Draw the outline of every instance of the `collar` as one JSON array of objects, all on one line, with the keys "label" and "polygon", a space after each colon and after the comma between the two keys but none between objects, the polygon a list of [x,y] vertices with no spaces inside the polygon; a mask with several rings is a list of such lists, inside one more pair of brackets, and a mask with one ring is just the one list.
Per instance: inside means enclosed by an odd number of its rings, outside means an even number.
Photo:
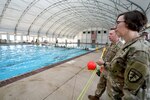
[{"label": "collar", "polygon": [[136,42],[138,40],[142,38],[140,37],[136,37],[138,38],[134,38],[134,39],[130,41],[125,43],[123,47],[123,49],[124,49]]}]

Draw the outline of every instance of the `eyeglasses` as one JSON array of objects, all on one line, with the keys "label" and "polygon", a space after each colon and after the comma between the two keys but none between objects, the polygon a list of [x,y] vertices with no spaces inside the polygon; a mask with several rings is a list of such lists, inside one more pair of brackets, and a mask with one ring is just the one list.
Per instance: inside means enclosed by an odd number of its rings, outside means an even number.
[{"label": "eyeglasses", "polygon": [[118,24],[122,22],[126,22],[124,21],[116,21],[116,24]]}]

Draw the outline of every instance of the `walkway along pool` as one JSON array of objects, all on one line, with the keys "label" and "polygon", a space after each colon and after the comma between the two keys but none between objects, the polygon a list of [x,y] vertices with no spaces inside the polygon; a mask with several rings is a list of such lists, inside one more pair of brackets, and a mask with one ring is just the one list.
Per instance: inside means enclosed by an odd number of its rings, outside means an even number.
[{"label": "walkway along pool", "polygon": [[34,71],[38,69],[41,69],[46,66],[47,67],[53,67],[48,65],[53,65],[72,58],[78,56],[79,56],[87,53],[91,51],[88,51],[79,49],[75,49],[69,48],[71,49],[65,48],[58,48],[47,46],[43,46],[25,45],[11,45],[7,46],[0,46],[0,79],[1,83],[4,82],[4,81],[17,76],[22,76],[27,73]]}]

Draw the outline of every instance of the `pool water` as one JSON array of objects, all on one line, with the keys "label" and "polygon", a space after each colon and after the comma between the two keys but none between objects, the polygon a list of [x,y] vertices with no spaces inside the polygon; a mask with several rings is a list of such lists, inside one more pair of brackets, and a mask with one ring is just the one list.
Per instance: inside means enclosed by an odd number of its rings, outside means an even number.
[{"label": "pool water", "polygon": [[82,54],[89,52],[84,50],[78,49],[74,49],[62,48],[58,48],[47,46],[43,46],[25,45],[10,45],[8,46],[0,46],[0,81],[4,80],[17,76],[24,74],[28,72],[42,68],[42,67],[50,65],[61,61],[66,60],[73,57],[78,56]]}]

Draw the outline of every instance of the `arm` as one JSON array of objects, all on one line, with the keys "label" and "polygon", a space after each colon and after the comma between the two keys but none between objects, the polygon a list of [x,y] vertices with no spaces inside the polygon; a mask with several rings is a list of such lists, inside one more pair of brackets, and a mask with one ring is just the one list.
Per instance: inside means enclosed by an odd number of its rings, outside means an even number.
[{"label": "arm", "polygon": [[127,67],[125,70],[124,77],[125,77],[124,82],[124,86],[123,90],[124,96],[123,95],[122,100],[141,100],[140,97],[137,96],[137,94],[142,86],[147,77],[149,72],[147,71],[149,71],[148,67],[149,63],[149,57],[148,53],[147,53],[143,51],[137,51],[135,52],[131,55],[128,56]]}]

